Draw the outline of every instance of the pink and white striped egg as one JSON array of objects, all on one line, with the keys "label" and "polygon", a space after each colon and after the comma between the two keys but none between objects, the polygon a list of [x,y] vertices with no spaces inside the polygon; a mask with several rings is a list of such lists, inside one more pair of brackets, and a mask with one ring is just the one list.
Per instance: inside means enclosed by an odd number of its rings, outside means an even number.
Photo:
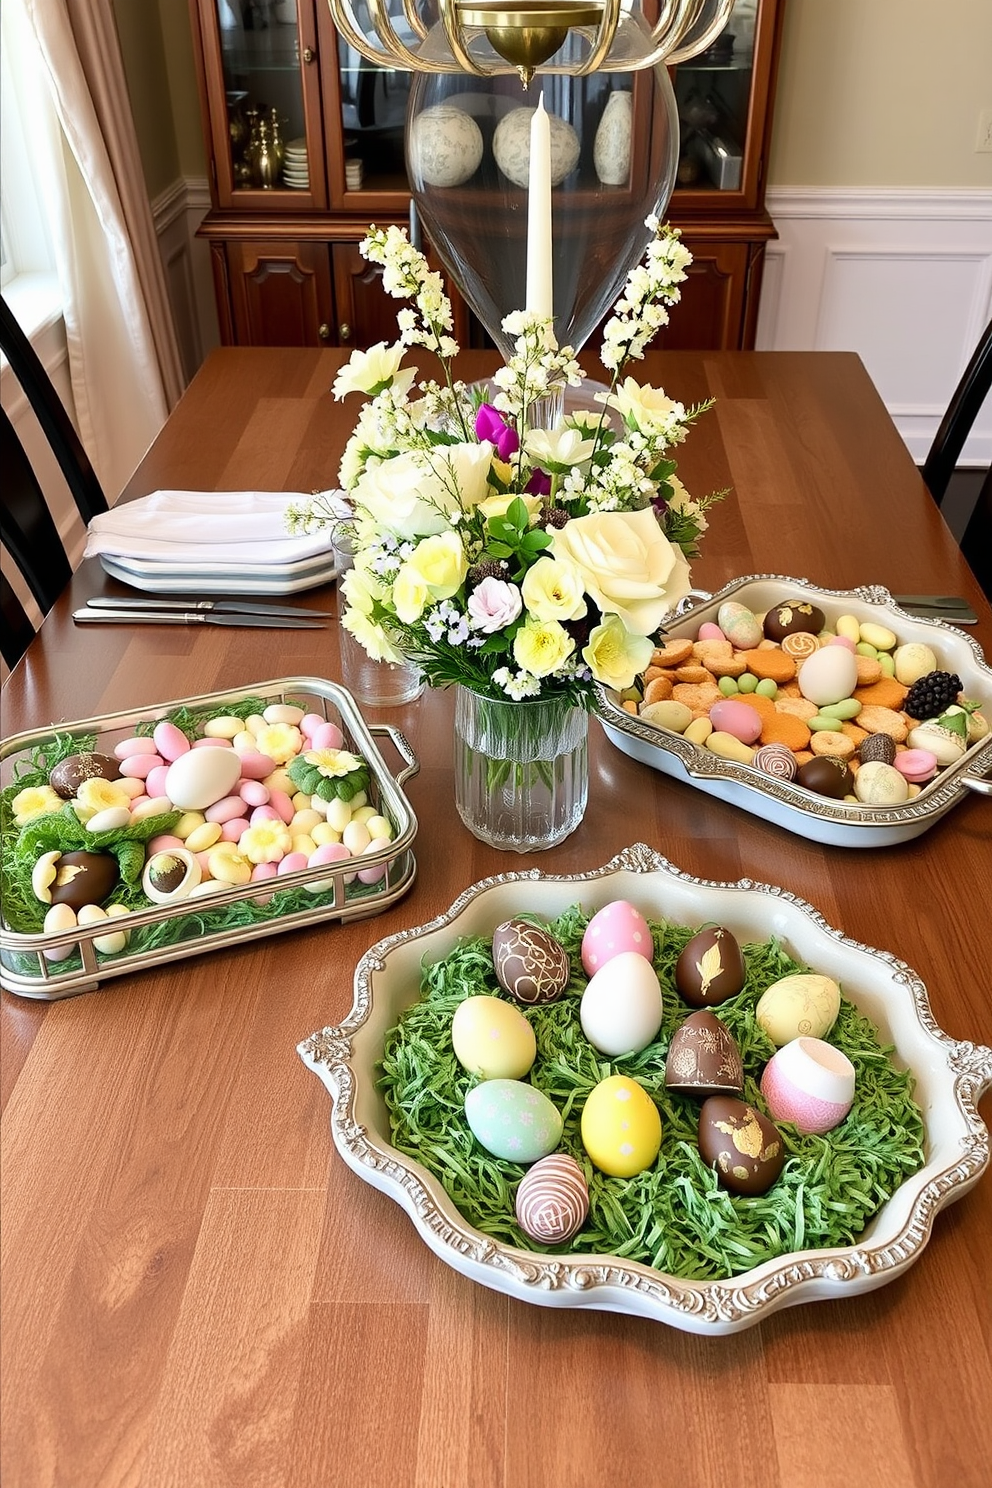
[{"label": "pink and white striped egg", "polygon": [[843,1052],[821,1039],[801,1036],[783,1045],[767,1063],[761,1077],[761,1090],[773,1120],[792,1122],[803,1134],[822,1134],[833,1129],[845,1119],[852,1105],[855,1087],[855,1071],[852,1063]]},{"label": "pink and white striped egg", "polygon": [[589,1212],[589,1194],[584,1172],[573,1157],[560,1153],[554,1153],[535,1163],[522,1178],[517,1190],[515,1208],[517,1220],[524,1233],[537,1243],[552,1244],[567,1241],[581,1228]]}]

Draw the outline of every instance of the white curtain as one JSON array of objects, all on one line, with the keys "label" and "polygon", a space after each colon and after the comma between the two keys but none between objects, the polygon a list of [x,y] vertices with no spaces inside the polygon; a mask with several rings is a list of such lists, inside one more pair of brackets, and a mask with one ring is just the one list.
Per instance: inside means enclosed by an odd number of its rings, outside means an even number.
[{"label": "white curtain", "polygon": [[[87,32],[81,46],[98,60],[101,111],[113,128],[113,138],[105,136],[65,0],[1,0],[5,41],[13,41],[12,57],[39,59],[34,80],[27,65],[19,69],[19,86],[29,97],[27,143],[49,220],[64,310],[72,385],[81,437],[109,499],[113,503],[183,389],[181,366],[143,181],[134,190],[140,170],[110,0],[90,0],[74,14]],[[121,176],[122,155],[132,179]],[[124,201],[130,200],[130,229]],[[133,232],[136,217],[143,231]]]}]

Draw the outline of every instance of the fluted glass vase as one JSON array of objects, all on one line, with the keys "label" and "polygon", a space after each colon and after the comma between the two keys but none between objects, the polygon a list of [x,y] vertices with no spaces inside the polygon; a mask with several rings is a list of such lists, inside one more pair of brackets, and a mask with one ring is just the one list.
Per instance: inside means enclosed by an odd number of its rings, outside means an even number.
[{"label": "fluted glass vase", "polygon": [[563,840],[580,824],[586,807],[588,787],[588,713],[561,697],[499,701],[484,697],[461,685],[456,688],[454,748],[455,800],[460,819],[476,837],[494,847],[524,853],[550,848]]}]

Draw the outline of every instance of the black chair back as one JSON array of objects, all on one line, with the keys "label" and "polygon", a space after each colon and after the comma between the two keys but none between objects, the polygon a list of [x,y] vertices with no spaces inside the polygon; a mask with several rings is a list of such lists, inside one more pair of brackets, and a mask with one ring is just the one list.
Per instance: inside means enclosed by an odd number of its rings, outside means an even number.
[{"label": "black chair back", "polygon": [[992,320],[985,329],[950,401],[922,468],[923,479],[937,504],[941,504],[965,443],[979,412],[992,387]]},{"label": "black chair back", "polygon": [[[71,578],[71,565],[36,473],[5,410],[0,409],[0,466],[3,476],[0,506],[0,537],[42,613],[46,615]],[[73,425],[38,356],[4,300],[0,296],[0,345],[22,390],[31,405],[59,465],[83,522],[109,509],[104,493]],[[6,575],[0,575],[0,609],[4,626],[0,650],[8,666],[13,667],[27,648],[35,630]]]}]

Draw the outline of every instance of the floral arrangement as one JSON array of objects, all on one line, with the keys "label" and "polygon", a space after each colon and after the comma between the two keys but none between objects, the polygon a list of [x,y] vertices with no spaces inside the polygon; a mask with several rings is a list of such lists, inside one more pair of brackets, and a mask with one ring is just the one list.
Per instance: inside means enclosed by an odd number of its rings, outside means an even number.
[{"label": "floral arrangement", "polygon": [[[356,556],[341,585],[348,605],[342,621],[374,659],[415,661],[435,688],[460,683],[485,696],[505,700],[559,695],[588,708],[595,683],[627,688],[650,662],[653,634],[690,588],[689,558],[696,557],[708,507],[724,493],[693,500],[683,488],[670,455],[709,403],[688,407],[623,375],[667,318],[692,257],[675,232],[648,218],[653,235],[642,263],[632,271],[604,331],[602,360],[612,380],[596,397],[602,408],[562,414],[565,388],[580,386],[584,376],[570,347],[558,348],[550,319],[517,311],[502,321],[515,353],[493,376],[494,394],[455,380],[451,308],[440,279],[399,228],[370,229],[360,253],[383,268],[384,289],[414,306],[398,311],[399,340],[354,353],[332,386],[338,400],[355,391],[368,395],[343,456],[339,478],[350,514],[343,524]],[[324,493],[288,513],[290,531],[343,526],[338,498]],[[401,365],[409,346],[428,347],[440,360],[444,379],[415,382],[417,370]]]}]

